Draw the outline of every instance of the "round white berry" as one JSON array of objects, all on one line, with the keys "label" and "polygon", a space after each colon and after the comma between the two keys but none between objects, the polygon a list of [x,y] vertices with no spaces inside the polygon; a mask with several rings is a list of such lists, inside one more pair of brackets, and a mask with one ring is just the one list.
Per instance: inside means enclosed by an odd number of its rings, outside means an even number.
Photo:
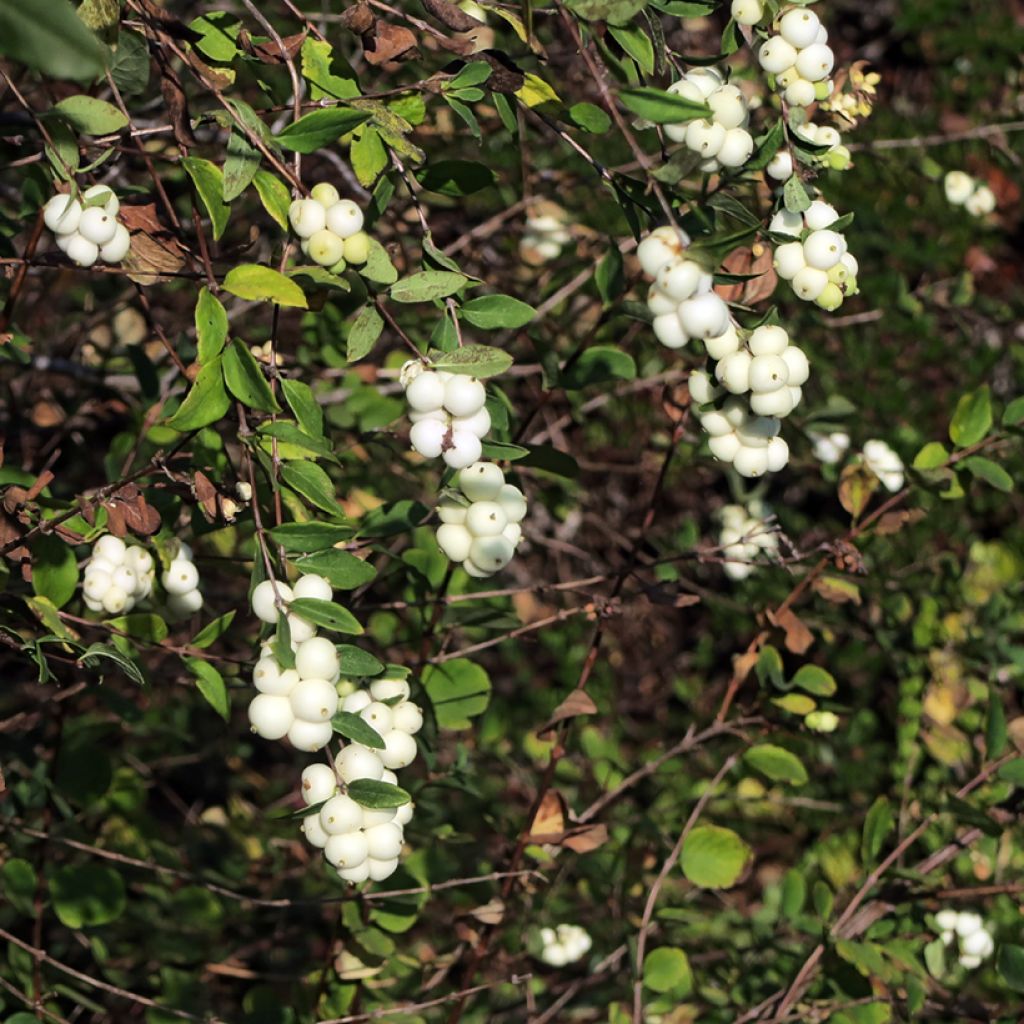
[{"label": "round white berry", "polygon": [[300,577],[293,589],[294,598],[305,598],[329,601],[333,599],[333,589],[330,583],[325,577],[314,574],[307,574]]},{"label": "round white berry", "polygon": [[129,595],[125,590],[111,583],[104,593],[100,601],[105,612],[112,615],[117,615],[127,610]]},{"label": "round white berry", "polygon": [[382,860],[374,858],[368,858],[366,862],[367,870],[369,879],[376,882],[383,881],[392,875],[397,869],[399,861],[397,857],[389,860]]},{"label": "round white berry", "polygon": [[796,241],[778,246],[775,251],[773,263],[775,269],[780,277],[785,280],[791,280],[803,269],[807,266],[802,243]]},{"label": "round white berry", "polygon": [[389,860],[397,858],[401,852],[403,841],[403,833],[401,827],[391,822],[370,827],[365,833],[368,847],[368,855],[372,858],[378,860]]},{"label": "round white berry", "polygon": [[755,25],[760,21],[763,14],[763,6],[761,0],[732,0],[730,12],[732,17],[737,24],[749,26]]},{"label": "round white berry", "polygon": [[337,779],[333,770],[330,766],[322,763],[317,763],[306,766],[301,775],[301,794],[304,801],[307,805],[317,804],[329,799],[333,796],[337,788]]},{"label": "round white berry", "polygon": [[468,432],[482,439],[489,431],[491,427],[491,416],[485,406],[478,409],[473,415],[462,417],[452,418],[452,432]]},{"label": "round white berry", "polygon": [[322,849],[326,846],[329,836],[323,829],[318,814],[311,814],[303,818],[301,829],[306,839],[312,846]]},{"label": "round white berry", "polygon": [[406,389],[406,398],[411,409],[425,412],[439,409],[444,405],[445,391],[445,384],[441,377],[434,371],[426,370],[413,377]]},{"label": "round white berry", "polygon": [[[302,679],[314,678],[330,680],[337,675],[339,668],[339,659],[336,647],[331,641],[323,637],[314,637],[300,643],[295,653],[295,668]],[[296,596],[301,596],[296,585]]]},{"label": "round white berry", "polygon": [[708,292],[680,304],[678,316],[684,331],[692,337],[707,338],[720,336],[728,329],[730,321],[728,307],[724,301],[715,292]]},{"label": "round white berry", "polygon": [[402,805],[396,809],[395,819],[395,823],[403,827],[411,821],[414,813],[414,803],[411,801]]},{"label": "round white berry", "polygon": [[294,718],[288,698],[284,696],[260,693],[251,702],[248,709],[248,716],[252,730],[265,739],[276,740],[283,738],[288,732],[294,722]]},{"label": "round white berry", "polygon": [[371,683],[369,691],[373,699],[377,701],[390,701],[398,698],[403,701],[408,700],[410,693],[409,683],[404,679],[384,678],[375,680]]},{"label": "round white berry", "polygon": [[737,435],[743,447],[760,448],[766,448],[771,438],[778,434],[780,427],[779,419],[768,417],[756,416],[749,418],[736,428]]},{"label": "round white berry", "polygon": [[351,884],[360,884],[370,879],[370,866],[371,862],[368,859],[363,862],[351,868],[337,868],[338,877]]},{"label": "round white berry", "polygon": [[789,461],[789,447],[786,441],[780,436],[776,436],[770,440],[766,449],[767,457],[767,468],[769,472],[778,472],[782,470]]},{"label": "round white berry", "polygon": [[113,239],[117,228],[116,218],[110,214],[102,207],[88,207],[82,211],[77,230],[84,238],[93,243],[98,247],[105,245]]},{"label": "round white berry", "polygon": [[331,835],[324,848],[325,858],[336,867],[344,869],[349,869],[357,867],[366,861],[368,848],[367,839],[361,831],[353,831],[339,834]]},{"label": "round white berry", "polygon": [[974,191],[976,183],[972,177],[963,171],[954,169],[946,174],[944,180],[944,189],[947,199],[951,204],[958,205],[964,204]]},{"label": "round white berry", "polygon": [[670,226],[663,226],[654,230],[639,243],[637,250],[637,256],[643,270],[649,277],[655,277],[662,267],[679,259],[683,248],[681,240],[675,229]]},{"label": "round white berry", "polygon": [[131,237],[126,227],[118,223],[115,228],[115,232],[111,240],[99,248],[99,258],[109,264],[116,264],[121,262],[128,254],[131,244]]},{"label": "round white berry", "polygon": [[[344,251],[343,241],[337,234],[326,228],[314,233],[308,240],[307,254],[312,261],[323,267],[331,267],[343,259]],[[318,208],[320,204],[315,204]]]},{"label": "round white berry", "polygon": [[831,226],[840,216],[833,206],[821,200],[814,200],[802,215],[807,227],[813,231],[822,230]]},{"label": "round white berry", "polygon": [[297,719],[317,723],[329,721],[337,709],[339,700],[336,687],[323,678],[307,678],[301,680],[291,691],[289,695],[293,713]]},{"label": "round white berry", "polygon": [[804,49],[815,42],[821,22],[817,15],[805,7],[798,7],[790,10],[780,18],[778,27],[780,36],[797,49]]},{"label": "round white berry", "polygon": [[504,474],[499,466],[493,463],[483,462],[477,462],[461,470],[458,476],[458,485],[464,494],[471,502],[496,500],[505,482]]},{"label": "round white berry", "polygon": [[325,209],[330,207],[339,202],[340,198],[339,192],[335,186],[326,182],[320,182],[313,186],[311,190],[311,199],[322,205]]},{"label": "round white berry", "polygon": [[655,283],[650,286],[647,295],[647,305],[649,310],[653,316],[659,316],[674,313],[679,302],[666,295]]},{"label": "round white berry", "polygon": [[758,60],[762,68],[770,74],[779,74],[794,65],[797,59],[797,51],[793,46],[780,36],[774,36],[764,41],[758,52]]},{"label": "round white berry", "polygon": [[692,67],[686,74],[686,81],[697,87],[703,99],[707,99],[711,94],[723,84],[723,74],[714,66]]},{"label": "round white berry", "polygon": [[198,571],[192,562],[176,559],[170,565],[162,577],[163,586],[169,595],[182,595],[197,588],[199,579]]},{"label": "round white berry", "polygon": [[806,301],[813,301],[819,297],[829,283],[826,272],[806,265],[792,278],[792,288],[798,296]]},{"label": "round white berry", "polygon": [[801,234],[804,224],[802,216],[783,208],[775,214],[769,224],[769,230],[776,234],[786,235],[797,237]]},{"label": "round white berry", "polygon": [[711,409],[699,416],[702,429],[711,436],[720,436],[732,433],[734,431],[734,427],[720,410]]},{"label": "round white berry", "polygon": [[[364,818],[364,809],[354,800],[344,793],[331,796],[320,810],[320,823],[325,832],[329,835],[337,835],[349,833],[358,830],[363,826]],[[332,778],[334,781],[334,773],[328,768]],[[320,765],[319,767],[325,768],[328,766]]]},{"label": "round white berry", "polygon": [[740,443],[735,433],[730,433],[708,438],[708,446],[713,456],[721,461],[731,463],[740,449]]},{"label": "round white berry", "polygon": [[716,369],[716,376],[720,383],[732,394],[743,394],[750,389],[750,370],[752,358],[745,349],[741,349],[718,362]]},{"label": "round white berry", "polygon": [[167,600],[167,608],[174,616],[184,617],[200,610],[203,606],[204,601],[202,593],[197,589],[179,595],[171,594]]},{"label": "round white berry", "polygon": [[752,358],[749,368],[749,383],[751,391],[757,393],[769,393],[781,389],[789,382],[789,367],[782,357],[774,355],[760,355]]},{"label": "round white berry", "polygon": [[77,232],[71,235],[64,250],[67,256],[78,266],[89,267],[95,263],[99,256],[99,246]]},{"label": "round white berry", "polygon": [[438,517],[443,523],[464,524],[467,510],[467,506],[448,496],[444,496],[439,500],[436,510]]},{"label": "round white berry", "polygon": [[261,582],[254,588],[251,598],[252,609],[257,618],[265,622],[273,624],[278,621],[279,611],[276,602],[277,595],[286,606],[295,596],[288,585],[280,581],[275,582],[269,579]]},{"label": "round white berry", "polygon": [[323,748],[329,743],[333,736],[333,729],[329,721],[317,722],[301,719],[295,719],[288,731],[287,737],[290,744],[297,750],[307,752],[314,752]]},{"label": "round white berry", "polygon": [[508,521],[507,516],[498,502],[490,501],[479,501],[472,504],[467,512],[466,525],[467,530],[475,537],[493,536],[501,533]]},{"label": "round white berry", "polygon": [[753,138],[746,129],[739,127],[729,129],[715,158],[723,167],[736,168],[743,166],[751,156],[754,148]]},{"label": "round white berry", "polygon": [[360,231],[344,239],[344,259],[349,263],[356,265],[361,265],[367,262],[370,252],[370,237],[366,232]]},{"label": "round white berry", "polygon": [[785,362],[789,370],[788,385],[793,386],[802,386],[809,377],[809,362],[805,353],[799,347],[790,345],[784,350],[781,357]]},{"label": "round white berry", "polygon": [[735,470],[743,477],[753,478],[761,476],[768,470],[768,457],[767,448],[755,448],[747,447],[742,444],[733,459],[732,464]]},{"label": "round white berry", "polygon": [[760,416],[781,418],[789,415],[795,407],[790,389],[787,386],[772,392],[763,392],[751,395],[749,404],[752,412]]},{"label": "round white berry", "polygon": [[328,228],[342,239],[347,239],[362,230],[364,219],[363,213],[352,200],[341,200],[330,207],[326,213],[326,224]]},{"label": "round white berry", "polygon": [[447,558],[454,562],[460,562],[469,556],[469,549],[473,540],[473,536],[464,524],[446,523],[440,526],[436,532],[436,539],[439,546]]},{"label": "round white berry", "polygon": [[514,555],[515,547],[507,538],[500,534],[496,536],[477,537],[473,542],[470,549],[469,560],[476,566],[491,573],[495,573],[506,566],[511,560]]},{"label": "round white berry", "polygon": [[497,502],[505,513],[509,523],[519,523],[524,519],[527,511],[527,503],[523,492],[516,486],[509,484],[503,484],[496,497]]},{"label": "round white berry", "polygon": [[783,328],[776,325],[765,324],[758,327],[750,335],[747,344],[751,354],[755,356],[770,355],[781,355],[789,345],[789,338],[787,333]]},{"label": "round white berry", "polygon": [[423,724],[423,714],[419,706],[409,701],[405,701],[395,706],[392,713],[392,728],[414,735],[419,732]]},{"label": "round white berry", "polygon": [[478,461],[482,453],[482,444],[480,438],[467,430],[453,430],[451,437],[451,446],[442,452],[443,461],[451,468],[458,469],[466,467]]},{"label": "round white berry", "polygon": [[413,424],[409,436],[411,445],[415,451],[426,458],[436,458],[442,454],[445,439],[449,429],[446,424],[432,419],[423,419]]},{"label": "round white berry", "polygon": [[767,165],[766,170],[767,175],[777,181],[786,181],[792,176],[794,168],[793,160],[791,155],[788,150],[778,150]]},{"label": "round white berry", "polygon": [[80,202],[69,194],[57,193],[45,204],[43,216],[45,226],[57,236],[67,236],[77,231],[82,212],[82,207]]},{"label": "round white berry", "polygon": [[380,752],[380,759],[385,767],[395,770],[405,768],[414,761],[417,753],[416,741],[407,733],[393,729],[382,736],[385,746],[384,750]]},{"label": "round white berry", "polygon": [[728,84],[722,86],[708,97],[707,102],[713,113],[713,120],[728,130],[743,126],[747,119],[747,108],[741,92],[737,86]]},{"label": "round white berry", "polygon": [[688,385],[692,401],[700,405],[704,405],[713,401],[721,394],[721,389],[714,384],[709,374],[700,370],[693,370],[689,376]]},{"label": "round white berry", "polygon": [[834,66],[835,60],[833,51],[826,44],[812,43],[811,45],[801,50],[796,57],[795,66],[801,77],[812,82],[818,82],[828,78]]},{"label": "round white berry", "polygon": [[838,264],[847,247],[844,237],[837,232],[825,229],[811,232],[803,242],[804,257],[808,265],[817,269],[826,271]]},{"label": "round white berry", "polygon": [[82,587],[85,597],[101,603],[106,591],[110,588],[112,580],[110,574],[91,568],[87,568]]},{"label": "round white berry", "polygon": [[344,783],[350,783],[358,779],[380,780],[385,766],[381,758],[375,751],[356,743],[350,743],[338,754],[335,765],[338,774]]},{"label": "round white berry", "polygon": [[317,233],[324,230],[327,224],[326,211],[322,204],[313,199],[299,199],[292,202],[289,208],[289,221],[296,235],[303,239],[308,239]]},{"label": "round white berry", "polygon": [[393,727],[393,710],[388,705],[378,701],[373,701],[360,711],[360,717],[380,735],[389,732]]},{"label": "round white berry", "polygon": [[792,106],[805,107],[809,106],[817,100],[815,83],[800,76],[783,90],[783,97],[786,103]]},{"label": "round white berry", "polygon": [[342,710],[356,715],[372,702],[373,698],[370,693],[365,690],[355,690],[344,697],[341,706]]},{"label": "round white berry", "polygon": [[660,343],[671,349],[678,349],[687,345],[690,340],[684,329],[677,313],[673,312],[665,315],[656,316],[652,322],[653,332]]},{"label": "round white berry", "polygon": [[690,121],[687,129],[685,139],[686,146],[692,151],[707,159],[715,158],[726,139],[726,129],[720,124],[704,120]]},{"label": "round white berry", "polygon": [[666,264],[658,273],[656,284],[659,293],[674,301],[671,308],[675,309],[679,302],[691,298],[697,291],[703,271],[698,264],[690,260]]},{"label": "round white berry", "polygon": [[456,375],[452,377],[444,386],[444,406],[454,417],[470,417],[483,407],[486,399],[486,393],[483,384],[476,378]]}]

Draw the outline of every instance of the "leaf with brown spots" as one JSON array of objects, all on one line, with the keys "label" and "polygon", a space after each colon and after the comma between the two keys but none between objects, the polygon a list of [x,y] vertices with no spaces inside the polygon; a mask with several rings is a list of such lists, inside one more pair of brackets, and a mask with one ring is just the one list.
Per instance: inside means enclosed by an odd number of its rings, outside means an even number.
[{"label": "leaf with brown spots", "polygon": [[364,55],[370,65],[378,66],[403,57],[408,59],[417,55],[417,41],[415,36],[409,29],[378,20],[375,24],[373,33],[363,37]]},{"label": "leaf with brown spots", "polygon": [[879,483],[878,479],[865,465],[854,463],[844,468],[841,474],[838,492],[838,497],[841,504],[854,520],[858,519],[868,504]]},{"label": "leaf with brown spots", "polygon": [[852,603],[860,605],[861,599],[859,588],[854,582],[833,576],[822,576],[815,580],[812,585],[814,590],[824,599],[837,604]]}]

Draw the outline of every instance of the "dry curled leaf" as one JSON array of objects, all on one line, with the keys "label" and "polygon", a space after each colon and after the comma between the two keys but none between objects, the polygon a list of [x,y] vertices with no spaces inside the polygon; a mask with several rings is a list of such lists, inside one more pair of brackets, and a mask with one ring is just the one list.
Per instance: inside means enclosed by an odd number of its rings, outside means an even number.
[{"label": "dry curled leaf", "polygon": [[560,703],[548,721],[537,730],[537,735],[542,736],[546,733],[552,731],[558,723],[578,716],[595,714],[598,709],[594,702],[583,689],[575,689]]},{"label": "dry curled leaf", "polygon": [[216,488],[205,474],[200,471],[195,471],[192,487],[192,493],[208,521],[212,521],[217,518],[218,504],[218,496]]},{"label": "dry curled leaf", "polygon": [[121,204],[120,218],[131,234],[131,248],[124,262],[128,277],[140,285],[150,285],[157,282],[171,280],[167,275],[177,273],[185,264],[183,250],[173,234],[162,226],[158,218],[155,203],[137,205]]},{"label": "dry curled leaf", "polygon": [[250,34],[244,29],[239,34],[238,41],[243,50],[261,62],[267,64],[285,63],[294,59],[299,53],[306,36],[305,31],[282,38],[283,48],[273,39],[260,43],[254,42]]},{"label": "dry curled leaf", "polygon": [[604,844],[608,838],[607,827],[603,824],[585,825],[570,831],[565,838],[562,845],[579,854],[591,852]]},{"label": "dry curled leaf", "polygon": [[718,284],[714,290],[727,302],[751,306],[769,297],[775,290],[778,280],[773,265],[772,252],[768,246],[758,243],[751,247],[743,247],[733,251],[722,263],[722,272],[737,275],[756,275],[749,280],[730,284]]},{"label": "dry curled leaf", "polygon": [[369,64],[377,66],[402,57],[411,58],[416,55],[417,38],[409,29],[378,20],[374,26],[373,32],[363,37],[364,55]]},{"label": "dry curled leaf", "polygon": [[531,842],[540,843],[557,842],[561,837],[565,828],[565,817],[564,802],[560,794],[554,790],[548,790],[544,795],[531,824],[528,838]]},{"label": "dry curled leaf", "polygon": [[812,633],[800,618],[791,609],[785,609],[777,615],[769,611],[766,615],[771,623],[785,631],[784,643],[788,651],[797,654],[804,654],[814,642],[814,637]]},{"label": "dry curled leaf", "polygon": [[824,599],[836,604],[853,603],[858,605],[862,602],[859,587],[854,582],[833,576],[823,576],[816,579],[811,586]]},{"label": "dry curled leaf", "polygon": [[375,23],[375,18],[368,4],[360,1],[348,8],[340,15],[340,22],[344,28],[358,35],[364,35],[371,31]]},{"label": "dry curled leaf", "polygon": [[838,491],[838,497],[841,504],[855,521],[861,515],[878,486],[878,479],[866,466],[855,462],[845,467],[841,473]]},{"label": "dry curled leaf", "polygon": [[422,0],[424,6],[428,12],[447,27],[460,32],[469,31],[480,27],[481,22],[447,0]]},{"label": "dry curled leaf", "polygon": [[484,904],[468,912],[471,916],[485,925],[499,925],[505,916],[505,904],[500,898],[494,898]]},{"label": "dry curled leaf", "polygon": [[898,532],[908,525],[912,525],[925,517],[924,509],[910,509],[908,510],[896,510],[885,513],[878,521],[874,528],[874,532],[878,535],[890,535]]}]

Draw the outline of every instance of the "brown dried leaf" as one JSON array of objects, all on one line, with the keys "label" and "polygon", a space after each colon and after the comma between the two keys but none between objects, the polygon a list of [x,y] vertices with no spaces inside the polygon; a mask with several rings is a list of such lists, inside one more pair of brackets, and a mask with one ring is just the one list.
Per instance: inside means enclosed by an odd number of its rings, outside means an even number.
[{"label": "brown dried leaf", "polygon": [[838,492],[838,498],[843,507],[855,521],[861,515],[879,484],[878,478],[862,464],[853,463],[842,470]]},{"label": "brown dried leaf", "polygon": [[924,518],[926,514],[923,509],[912,509],[908,510],[895,510],[884,514],[873,529],[877,535],[889,535],[897,533],[906,526],[914,524]]},{"label": "brown dried leaf", "polygon": [[585,825],[578,830],[573,830],[564,840],[563,845],[576,853],[581,854],[587,853],[597,849],[608,840],[608,832],[605,824]]},{"label": "brown dried leaf", "polygon": [[557,841],[561,838],[565,828],[565,807],[563,799],[556,790],[548,790],[544,795],[531,824],[528,839],[532,842],[541,843]]},{"label": "brown dried leaf", "polygon": [[281,42],[285,45],[283,50],[273,38],[263,43],[255,43],[247,30],[243,29],[239,34],[238,41],[243,50],[263,63],[270,64],[285,63],[294,59],[300,51],[307,34],[302,32],[286,37],[282,37]]},{"label": "brown dried leaf", "polygon": [[206,475],[200,471],[195,471],[192,487],[192,491],[204,514],[208,521],[216,520],[218,510],[217,491],[215,487]]},{"label": "brown dried leaf", "polygon": [[493,898],[485,904],[470,911],[469,914],[477,920],[484,924],[491,925],[499,925],[505,916],[505,904],[500,898]]},{"label": "brown dried leaf", "polygon": [[347,8],[340,16],[340,22],[344,28],[358,35],[363,35],[369,32],[374,26],[375,18],[368,4],[360,0],[352,6]]},{"label": "brown dried leaf", "polygon": [[772,253],[769,247],[758,243],[751,247],[742,247],[734,251],[723,261],[722,270],[727,273],[739,275],[758,275],[750,280],[731,284],[718,284],[714,290],[726,301],[749,305],[753,305],[769,297],[775,290],[778,280],[773,265]]},{"label": "brown dried leaf", "polygon": [[481,22],[447,0],[422,0],[424,6],[428,12],[447,27],[460,32],[469,31],[480,27]]},{"label": "brown dried leaf", "polygon": [[548,721],[537,730],[538,737],[553,730],[558,723],[578,716],[595,714],[598,710],[596,704],[583,689],[575,689],[560,703]]},{"label": "brown dried leaf", "polygon": [[125,506],[119,503],[104,503],[108,513],[108,531],[115,536],[120,538],[124,538],[128,532],[125,520],[125,516],[124,512]]},{"label": "brown dried leaf", "polygon": [[852,603],[861,605],[861,598],[859,587],[854,582],[833,576],[823,576],[816,579],[812,584],[814,591],[826,600],[837,604]]},{"label": "brown dried leaf", "polygon": [[174,235],[160,224],[154,203],[139,205],[122,204],[119,216],[131,234],[131,248],[124,262],[130,279],[143,286],[174,279],[165,275],[179,272],[185,263],[182,249]]},{"label": "brown dried leaf", "polygon": [[769,611],[766,615],[772,624],[784,630],[785,634],[784,642],[788,651],[797,654],[804,654],[814,642],[814,637],[811,631],[797,615],[791,609],[784,609],[778,616]]},{"label": "brown dried leaf", "polygon": [[371,65],[377,66],[402,57],[413,58],[416,54],[417,39],[409,29],[378,20],[375,24],[373,33],[363,36],[364,56]]}]

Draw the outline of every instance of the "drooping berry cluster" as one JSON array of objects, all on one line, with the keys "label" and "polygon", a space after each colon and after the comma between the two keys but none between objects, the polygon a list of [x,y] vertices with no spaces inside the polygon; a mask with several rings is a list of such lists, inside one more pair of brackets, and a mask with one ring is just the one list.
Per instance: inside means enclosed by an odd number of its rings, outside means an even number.
[{"label": "drooping berry cluster", "polygon": [[568,245],[572,239],[572,235],[567,226],[568,215],[565,210],[553,203],[544,202],[536,205],[526,218],[524,232],[520,241],[519,252],[521,259],[530,266],[538,266],[559,256],[564,246]]},{"label": "drooping berry cluster", "polygon": [[940,930],[940,937],[943,944],[948,947],[956,943],[959,948],[958,963],[967,970],[974,970],[981,966],[982,962],[994,953],[995,945],[992,935],[985,926],[983,919],[979,914],[969,911],[942,910],[935,915],[935,920]]},{"label": "drooping berry cluster", "polygon": [[850,149],[842,143],[842,134],[832,125],[818,125],[809,121],[794,127],[794,134],[800,138],[816,147],[828,147],[812,154],[808,158],[811,163],[824,166],[832,170],[841,171],[848,169],[852,164]]},{"label": "drooping berry cluster", "polygon": [[404,827],[412,819],[414,806],[410,800],[391,806],[363,806],[350,793],[361,794],[353,785],[365,780],[398,786],[395,770],[409,766],[418,754],[414,735],[422,728],[423,718],[420,708],[409,700],[410,689],[405,679],[386,677],[371,682],[369,690],[358,689],[345,696],[341,711],[358,716],[374,732],[383,746],[375,748],[353,741],[344,746],[331,765],[317,764],[307,767],[302,774],[302,796],[308,806],[322,805],[303,819],[302,830],[308,842],[321,850],[342,879],[351,883],[385,880],[396,870],[404,841]]},{"label": "drooping berry cluster", "polygon": [[809,376],[809,362],[803,350],[791,343],[787,332],[779,326],[763,325],[753,330],[744,344],[737,329],[730,324],[730,329],[720,337],[705,342],[708,353],[716,361],[715,378],[732,395],[749,395],[750,410],[756,415],[783,418],[791,413],[802,398],[802,388]]},{"label": "drooping berry cluster", "polygon": [[774,77],[775,86],[781,93],[786,103],[792,106],[807,107],[818,101],[826,99],[832,92],[833,84],[829,77],[835,64],[834,53],[827,44],[828,33],[816,15],[804,6],[788,9],[777,22],[778,34],[771,36],[763,42],[758,51],[758,59],[762,69]]},{"label": "drooping berry cluster", "polygon": [[413,425],[410,431],[410,443],[417,452],[427,458],[441,457],[448,466],[454,469],[462,469],[479,460],[482,453],[481,439],[490,431],[491,418],[485,406],[486,392],[482,382],[471,376],[431,370],[418,360],[410,360],[403,366],[400,376],[410,410],[409,415]]},{"label": "drooping berry cluster", "polygon": [[709,173],[725,168],[737,168],[743,166],[751,156],[754,146],[753,138],[746,127],[749,120],[747,103],[738,87],[726,83],[723,74],[714,67],[699,67],[690,70],[668,88],[668,92],[710,107],[712,115],[706,119],[697,119],[682,123],[664,125],[665,134],[672,141],[685,144],[687,148],[703,158],[700,169]]},{"label": "drooping berry cluster", "polygon": [[778,551],[778,535],[765,520],[765,511],[759,502],[752,502],[748,508],[737,504],[726,505],[721,509],[720,516],[722,526],[719,536],[724,571],[731,579],[739,581],[749,577],[756,567],[755,561],[762,552],[771,554]]},{"label": "drooping berry cluster", "polygon": [[878,439],[873,439],[865,442],[862,452],[862,458],[865,465],[880,481],[887,490],[894,493],[902,488],[904,481],[904,464],[901,458],[885,441]]},{"label": "drooping berry cluster", "polygon": [[845,237],[831,226],[841,219],[833,206],[821,200],[814,200],[802,214],[780,209],[771,220],[770,229],[774,234],[794,237],[794,241],[777,246],[774,256],[774,267],[779,276],[790,283],[795,294],[804,301],[813,302],[829,313],[839,308],[847,296],[857,293],[858,261],[849,251]]},{"label": "drooping berry cluster", "polygon": [[520,524],[527,511],[525,495],[516,486],[506,483],[502,470],[494,463],[478,462],[460,471],[457,478],[459,491],[442,497],[437,510],[442,523],[435,536],[442,551],[451,561],[460,563],[470,576],[487,577],[504,568],[511,560],[522,535]]},{"label": "drooping berry cluster", "polygon": [[343,272],[349,263],[356,266],[366,264],[370,249],[370,238],[363,229],[364,213],[354,201],[341,198],[337,189],[329,183],[323,182],[313,186],[310,198],[294,200],[289,209],[289,220],[295,233],[300,239],[300,249],[314,262],[338,274]]},{"label": "drooping berry cluster", "polygon": [[685,239],[673,226],[662,226],[654,230],[640,242],[637,253],[642,269],[655,280],[648,292],[647,305],[654,317],[652,326],[657,339],[668,348],[677,349],[686,346],[693,337],[705,339],[722,335],[729,327],[729,307],[713,290],[713,277],[698,262],[685,256]]},{"label": "drooping berry cluster", "polygon": [[561,967],[579,960],[587,954],[592,946],[592,937],[579,925],[561,923],[554,928],[546,927],[540,930],[541,947],[540,960],[552,966]]},{"label": "drooping berry cluster", "polygon": [[68,193],[57,193],[44,206],[43,218],[46,226],[54,233],[56,244],[73,262],[82,267],[91,267],[99,260],[109,264],[119,264],[128,254],[131,242],[128,230],[119,220],[120,202],[112,190],[106,185],[95,185],[84,191],[79,199]]},{"label": "drooping berry cluster", "polygon": [[187,545],[179,540],[176,553],[161,577],[161,582],[167,595],[167,608],[170,613],[181,618],[199,611],[203,607],[204,599],[199,587],[200,581],[198,570],[193,561],[192,549]]},{"label": "drooping berry cluster", "polygon": [[254,613],[262,621],[276,625],[283,614],[287,617],[294,666],[286,667],[281,660],[282,652],[267,640],[253,673],[253,684],[259,692],[250,704],[248,714],[253,731],[265,739],[275,740],[286,737],[297,750],[314,751],[326,746],[333,734],[332,719],[339,703],[336,685],[340,675],[340,660],[335,645],[328,639],[316,636],[316,627],[287,608],[293,600],[303,598],[330,602],[334,590],[324,577],[310,574],[301,577],[292,588],[280,581],[265,580],[254,588],[251,601]]},{"label": "drooping berry cluster", "polygon": [[996,196],[987,184],[981,183],[964,171],[956,170],[946,173],[944,180],[944,189],[947,200],[953,205],[962,206],[974,217],[982,217],[992,213],[996,207]]},{"label": "drooping berry cluster", "polygon": [[155,576],[154,560],[147,550],[138,546],[128,546],[122,539],[106,533],[95,541],[91,555],[84,568],[82,589],[84,603],[90,611],[117,615],[129,612],[141,601],[151,595]]}]

